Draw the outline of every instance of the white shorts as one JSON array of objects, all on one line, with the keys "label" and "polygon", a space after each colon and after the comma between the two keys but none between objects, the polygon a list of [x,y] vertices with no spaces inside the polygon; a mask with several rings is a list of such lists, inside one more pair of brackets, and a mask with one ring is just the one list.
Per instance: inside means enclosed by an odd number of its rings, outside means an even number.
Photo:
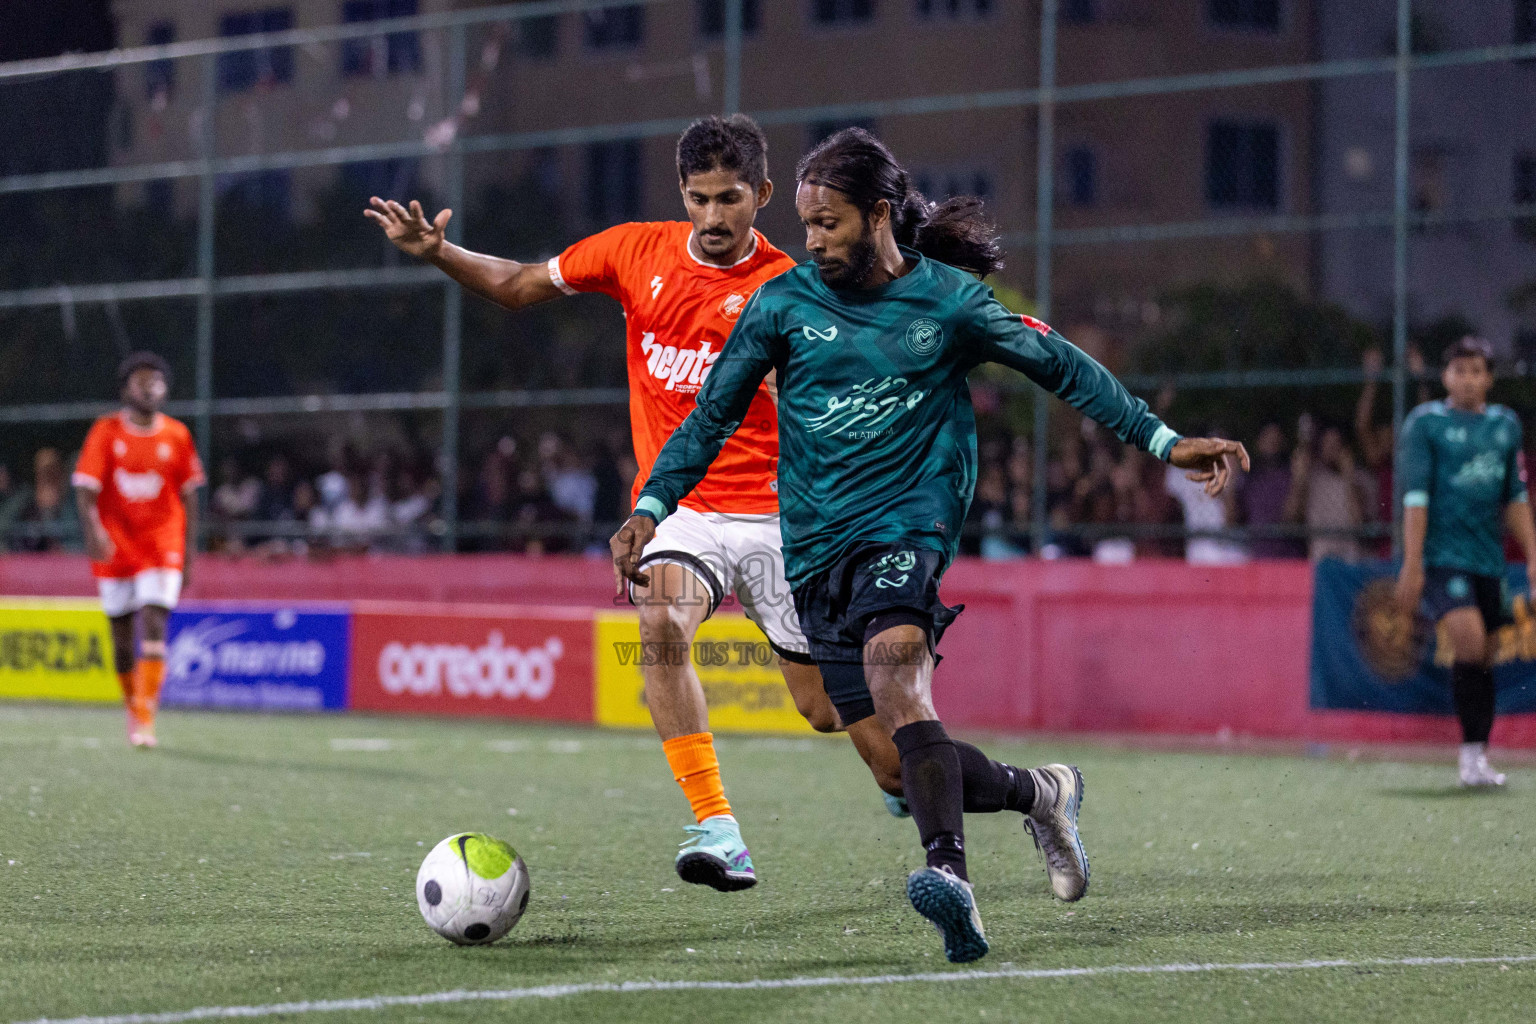
[{"label": "white shorts", "polygon": [[[681,506],[658,526],[654,537],[641,554],[640,566],[671,563],[683,566],[702,583],[698,595],[683,595],[680,600],[695,600],[708,606],[707,619],[730,594],[734,594],[746,615],[765,633],[776,653],[788,660],[809,662],[809,646],[801,630],[792,595],[785,578],[779,515],[706,514]],[[633,585],[629,597],[634,602]]]},{"label": "white shorts", "polygon": [[116,618],[137,611],[147,605],[173,610],[179,599],[183,578],[182,572],[174,569],[146,569],[130,578],[98,578],[99,592],[104,612],[110,618]]}]

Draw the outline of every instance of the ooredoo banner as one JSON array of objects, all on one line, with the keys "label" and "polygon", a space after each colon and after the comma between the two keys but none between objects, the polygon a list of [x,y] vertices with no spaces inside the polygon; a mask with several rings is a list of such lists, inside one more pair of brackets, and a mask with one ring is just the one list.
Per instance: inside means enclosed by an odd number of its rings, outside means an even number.
[{"label": "ooredoo banner", "polygon": [[166,672],[162,701],[167,705],[276,711],[333,711],[346,709],[350,616],[345,606],[299,606],[275,604],[188,602],[172,613],[169,624]]},{"label": "ooredoo banner", "polygon": [[457,715],[524,717],[587,722],[593,719],[592,612],[586,609],[528,608],[509,606],[424,605],[358,603],[352,617],[352,709]]}]

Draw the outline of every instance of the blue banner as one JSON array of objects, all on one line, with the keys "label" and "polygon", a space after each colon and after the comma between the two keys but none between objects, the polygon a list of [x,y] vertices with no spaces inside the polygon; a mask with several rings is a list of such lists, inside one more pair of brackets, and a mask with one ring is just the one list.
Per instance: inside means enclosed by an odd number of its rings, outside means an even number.
[{"label": "blue banner", "polygon": [[161,702],[166,705],[277,711],[343,710],[347,705],[348,662],[350,651],[350,615],[342,606],[300,607],[272,604],[188,603],[170,616],[166,676]]},{"label": "blue banner", "polygon": [[[1450,681],[1451,652],[1443,636],[1436,636],[1434,624],[1402,614],[1394,599],[1397,565],[1388,561],[1353,565],[1330,559],[1317,564],[1314,577],[1310,704],[1314,709],[1433,714],[1453,714]],[[1527,583],[1524,566],[1510,566],[1508,572],[1509,592],[1523,595],[1513,598],[1511,611],[1514,622],[1495,633],[1497,708],[1500,713],[1536,712],[1536,622],[1526,597]]]}]

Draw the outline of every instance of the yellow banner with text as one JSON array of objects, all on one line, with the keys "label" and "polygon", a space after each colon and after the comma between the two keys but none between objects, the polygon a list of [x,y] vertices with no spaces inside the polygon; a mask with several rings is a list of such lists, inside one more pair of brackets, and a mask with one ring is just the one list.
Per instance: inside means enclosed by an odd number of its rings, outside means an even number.
[{"label": "yellow banner with text", "polygon": [[58,600],[27,598],[0,598],[0,698],[18,698],[105,702],[120,700],[120,688],[114,671],[109,624],[97,603],[78,600]]},{"label": "yellow banner with text", "polygon": [[637,612],[600,612],[594,622],[594,651],[596,687],[595,718],[599,725],[650,728],[651,722],[644,691],[643,666],[665,659],[677,661],[690,656],[704,688],[712,732],[766,732],[816,735],[797,711],[768,642],[756,625],[744,616],[717,614],[702,624],[690,651],[676,645],[641,643]]}]

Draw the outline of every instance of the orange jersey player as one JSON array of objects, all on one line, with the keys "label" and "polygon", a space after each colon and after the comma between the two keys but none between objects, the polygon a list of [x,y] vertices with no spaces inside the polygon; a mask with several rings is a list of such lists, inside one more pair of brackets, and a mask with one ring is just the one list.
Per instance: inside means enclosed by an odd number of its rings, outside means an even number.
[{"label": "orange jersey player", "polygon": [[[444,209],[430,222],[419,205],[372,199],[368,215],[402,251],[431,262],[475,293],[512,310],[578,292],[602,292],[624,305],[632,433],[642,481],[666,440],[694,408],[698,391],[719,358],[734,323],[759,285],[795,265],[752,227],[756,214],[772,197],[763,131],[747,117],[703,118],[684,131],[677,148],[680,189],[690,221],[622,224],[577,242],[548,262],[525,264],[466,251],[443,237],[451,212]],[[778,422],[772,387],[766,383],[752,399],[748,414],[703,480],[659,529],[642,556],[647,578],[627,592],[640,611],[641,640],[649,650],[691,650],[694,634],[730,592],[769,639],[798,710],[820,732],[842,728],[805,641],[784,577],[777,498]],[[755,885],[755,869],[724,791],[700,682],[690,659],[661,656],[642,659],[646,701],[671,769],[698,820],[674,865],[682,879],[728,891]],[[848,731],[896,813],[900,808],[899,757],[872,718]]]},{"label": "orange jersey player", "polygon": [[[159,411],[166,397],[169,369],[164,360],[151,352],[131,354],[119,368],[123,409],[97,420],[87,436],[72,478],[104,611],[111,622],[116,665],[128,710],[129,741],[135,747],[155,747],[155,716],[164,676],[167,620],[190,573],[196,522],[196,502],[187,500],[206,481],[188,427]],[[139,659],[134,658],[135,619],[139,629]]]}]

